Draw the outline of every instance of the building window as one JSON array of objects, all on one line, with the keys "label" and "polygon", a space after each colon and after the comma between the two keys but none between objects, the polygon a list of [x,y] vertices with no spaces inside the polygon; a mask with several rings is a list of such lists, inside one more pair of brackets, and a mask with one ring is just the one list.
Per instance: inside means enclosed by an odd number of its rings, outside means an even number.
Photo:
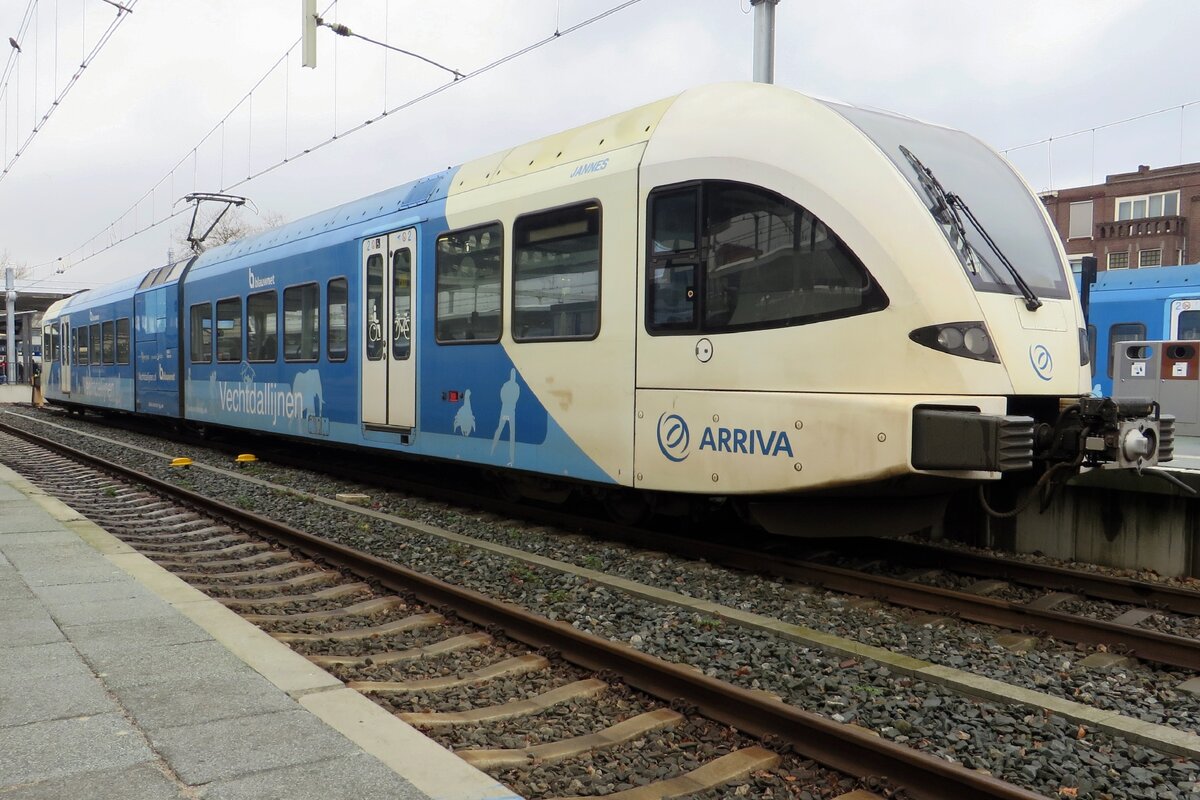
[{"label": "building window", "polygon": [[437,240],[436,259],[437,312],[436,317],[436,340],[441,343],[466,343],[495,342],[499,340],[501,328],[502,231],[500,223],[443,234]]},{"label": "building window", "polygon": [[319,356],[319,285],[314,283],[289,287],[284,290],[284,357],[286,361],[315,361]]},{"label": "building window", "polygon": [[1118,198],[1116,202],[1118,221],[1177,215],[1179,207],[1179,191]]},{"label": "building window", "polygon": [[216,305],[217,333],[216,342],[217,362],[240,362],[242,358],[242,328],[241,297],[236,297],[218,301]]},{"label": "building window", "polygon": [[580,205],[521,217],[514,224],[513,280],[514,284],[512,330],[515,341],[582,339],[594,337],[599,328],[600,236],[601,209],[596,201]]},{"label": "building window", "polygon": [[1160,266],[1162,263],[1162,249],[1145,249],[1139,251],[1139,267],[1147,267]]},{"label": "building window", "polygon": [[1069,229],[1068,238],[1091,238],[1093,229],[1093,201],[1075,202],[1071,203],[1069,209]]},{"label": "building window", "polygon": [[247,345],[247,362],[273,362],[277,360],[278,340],[278,325],[277,318],[278,300],[276,291],[249,294],[246,305]]},{"label": "building window", "polygon": [[122,365],[128,365],[130,362],[130,318],[123,318],[116,321],[116,363]]},{"label": "building window", "polygon": [[1082,274],[1082,262],[1084,258],[1091,257],[1092,254],[1081,254],[1079,255],[1072,255],[1068,257],[1069,265],[1073,274],[1077,275]]},{"label": "building window", "polygon": [[348,281],[344,278],[329,280],[327,287],[327,356],[330,361],[346,361],[348,350]]},{"label": "building window", "polygon": [[1115,252],[1108,255],[1108,270],[1121,269],[1125,269],[1129,267],[1129,252]]},{"label": "building window", "polygon": [[212,309],[210,303],[192,305],[190,312],[190,355],[192,363],[210,363],[212,348]]}]

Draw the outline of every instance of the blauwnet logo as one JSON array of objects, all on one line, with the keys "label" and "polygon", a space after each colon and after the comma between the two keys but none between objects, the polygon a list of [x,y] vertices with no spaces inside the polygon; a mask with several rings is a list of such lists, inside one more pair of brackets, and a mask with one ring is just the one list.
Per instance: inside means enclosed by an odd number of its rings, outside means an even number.
[{"label": "blauwnet logo", "polygon": [[668,414],[664,412],[660,417],[657,428],[658,443],[661,451],[666,458],[673,462],[680,462],[688,457],[690,445],[690,434],[688,426],[685,420],[677,414]]},{"label": "blauwnet logo", "polygon": [[1053,375],[1053,359],[1047,347],[1041,344],[1031,345],[1029,353],[1031,364],[1035,372],[1039,378],[1045,381],[1050,381]]}]

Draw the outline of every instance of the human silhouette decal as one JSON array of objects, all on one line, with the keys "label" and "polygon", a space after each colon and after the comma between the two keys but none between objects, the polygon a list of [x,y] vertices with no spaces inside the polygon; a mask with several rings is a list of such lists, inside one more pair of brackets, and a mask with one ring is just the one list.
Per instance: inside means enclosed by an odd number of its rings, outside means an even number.
[{"label": "human silhouette decal", "polygon": [[507,424],[508,428],[509,456],[507,465],[512,466],[515,462],[515,409],[520,393],[515,368],[510,371],[510,378],[502,386],[500,390],[501,409],[497,428],[494,435],[491,453],[493,454],[502,432]]},{"label": "human silhouette decal", "polygon": [[455,415],[453,423],[453,431],[459,431],[464,436],[470,436],[475,428],[475,419],[472,408],[471,401],[471,390],[467,389],[464,394],[463,404],[458,410]]}]

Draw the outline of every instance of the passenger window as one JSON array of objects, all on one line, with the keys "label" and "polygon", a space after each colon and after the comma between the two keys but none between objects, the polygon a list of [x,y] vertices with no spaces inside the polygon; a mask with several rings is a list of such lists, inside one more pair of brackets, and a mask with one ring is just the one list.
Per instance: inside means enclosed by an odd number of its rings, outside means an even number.
[{"label": "passenger window", "polygon": [[393,253],[392,337],[393,359],[404,360],[409,358],[411,349],[411,331],[412,251],[407,248],[400,248]]},{"label": "passenger window", "polygon": [[278,340],[278,300],[276,291],[269,291],[249,295],[246,304],[247,348],[247,362],[273,362],[277,360]]},{"label": "passenger window", "polygon": [[89,364],[88,331],[87,325],[76,329],[74,335],[75,341],[75,365],[86,366]]},{"label": "passenger window", "polygon": [[437,295],[436,340],[441,343],[464,343],[495,342],[499,340],[501,328],[502,230],[499,223],[444,234],[437,239],[436,258],[436,283]]},{"label": "passenger window", "polygon": [[652,253],[658,254],[696,250],[698,217],[697,210],[697,192],[694,188],[683,191],[667,193],[655,196],[652,202],[653,228],[652,235]]},{"label": "passenger window", "polygon": [[113,321],[102,322],[102,346],[101,350],[102,358],[102,364],[107,365],[111,365],[115,364],[115,326]]},{"label": "passenger window", "polygon": [[327,289],[327,356],[330,361],[343,361],[347,358],[348,346],[348,302],[348,281],[342,277],[328,282]]},{"label": "passenger window", "polygon": [[770,328],[861,313],[884,307],[863,265],[823,223],[802,207],[762,190],[735,184],[716,184],[708,194],[705,250],[704,328],[707,332]]},{"label": "passenger window", "polygon": [[216,305],[216,349],[218,362],[240,362],[242,358],[242,327],[241,298],[230,298],[223,300],[219,300]]},{"label": "passenger window", "polygon": [[100,323],[96,323],[89,326],[89,339],[88,352],[91,365],[102,365],[101,338]]},{"label": "passenger window", "polygon": [[383,335],[384,266],[383,255],[376,253],[368,257],[366,273],[366,303],[364,307],[366,340],[366,351],[368,360],[377,361],[383,358],[385,350]]},{"label": "passenger window", "polygon": [[[873,312],[887,307],[887,298],[855,255],[825,224],[804,208],[764,189],[731,182],[708,182],[698,189],[670,190],[650,195],[651,239],[648,245],[647,323],[651,332],[726,332],[776,328]],[[685,217],[701,208],[703,223],[698,240]]]},{"label": "passenger window", "polygon": [[516,341],[583,339],[594,337],[599,328],[600,236],[601,208],[593,201],[582,205],[521,217],[514,223],[513,296],[512,333]]},{"label": "passenger window", "polygon": [[319,286],[315,283],[289,287],[284,290],[284,356],[286,361],[314,361],[318,359],[320,347],[319,328]]},{"label": "passenger window", "polygon": [[204,303],[191,306],[190,313],[190,355],[192,363],[211,363],[212,353],[212,309],[210,303]]},{"label": "passenger window", "polygon": [[116,363],[122,365],[126,365],[130,364],[130,318],[123,318],[116,321]]},{"label": "passenger window", "polygon": [[1112,378],[1114,374],[1114,368],[1117,361],[1118,350],[1117,345],[1121,342],[1142,340],[1146,339],[1146,326],[1141,323],[1118,323],[1110,326],[1109,333],[1108,377]]}]

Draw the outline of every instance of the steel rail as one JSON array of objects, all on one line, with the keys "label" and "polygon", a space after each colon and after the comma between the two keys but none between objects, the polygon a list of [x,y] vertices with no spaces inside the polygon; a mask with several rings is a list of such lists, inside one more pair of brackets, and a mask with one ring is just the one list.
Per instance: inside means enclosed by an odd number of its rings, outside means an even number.
[{"label": "steel rail", "polygon": [[1200,615],[1200,592],[1172,585],[1119,576],[1089,573],[1071,568],[1025,561],[1003,556],[996,556],[900,540],[875,540],[871,543],[872,555],[924,567],[942,568],[988,578],[995,578],[1049,589],[1065,591],[1099,599],[1139,604],[1186,615]]},{"label": "steel rail", "polygon": [[1034,608],[1027,605],[778,555],[767,552],[667,534],[606,526],[604,535],[633,545],[683,554],[727,567],[798,581],[834,591],[876,599],[929,612],[1014,630],[1039,630],[1066,642],[1086,644],[1124,645],[1138,658],[1200,672],[1200,641],[1157,631],[1045,609]]},{"label": "steel rail", "polygon": [[1040,795],[961,765],[886,740],[860,727],[835,722],[779,701],[762,692],[754,692],[711,678],[688,666],[672,663],[463,587],[456,586],[399,565],[220,502],[133,469],[0,422],[0,430],[144,486],[279,543],[374,581],[389,589],[410,592],[429,604],[452,608],[456,614],[479,625],[496,626],[512,638],[531,646],[554,648],[564,659],[590,670],[613,670],[632,686],[667,702],[682,701],[707,717],[757,737],[787,743],[794,752],[857,778],[904,787],[911,797],[933,800],[964,797],[995,798],[999,800],[1037,800]]}]

